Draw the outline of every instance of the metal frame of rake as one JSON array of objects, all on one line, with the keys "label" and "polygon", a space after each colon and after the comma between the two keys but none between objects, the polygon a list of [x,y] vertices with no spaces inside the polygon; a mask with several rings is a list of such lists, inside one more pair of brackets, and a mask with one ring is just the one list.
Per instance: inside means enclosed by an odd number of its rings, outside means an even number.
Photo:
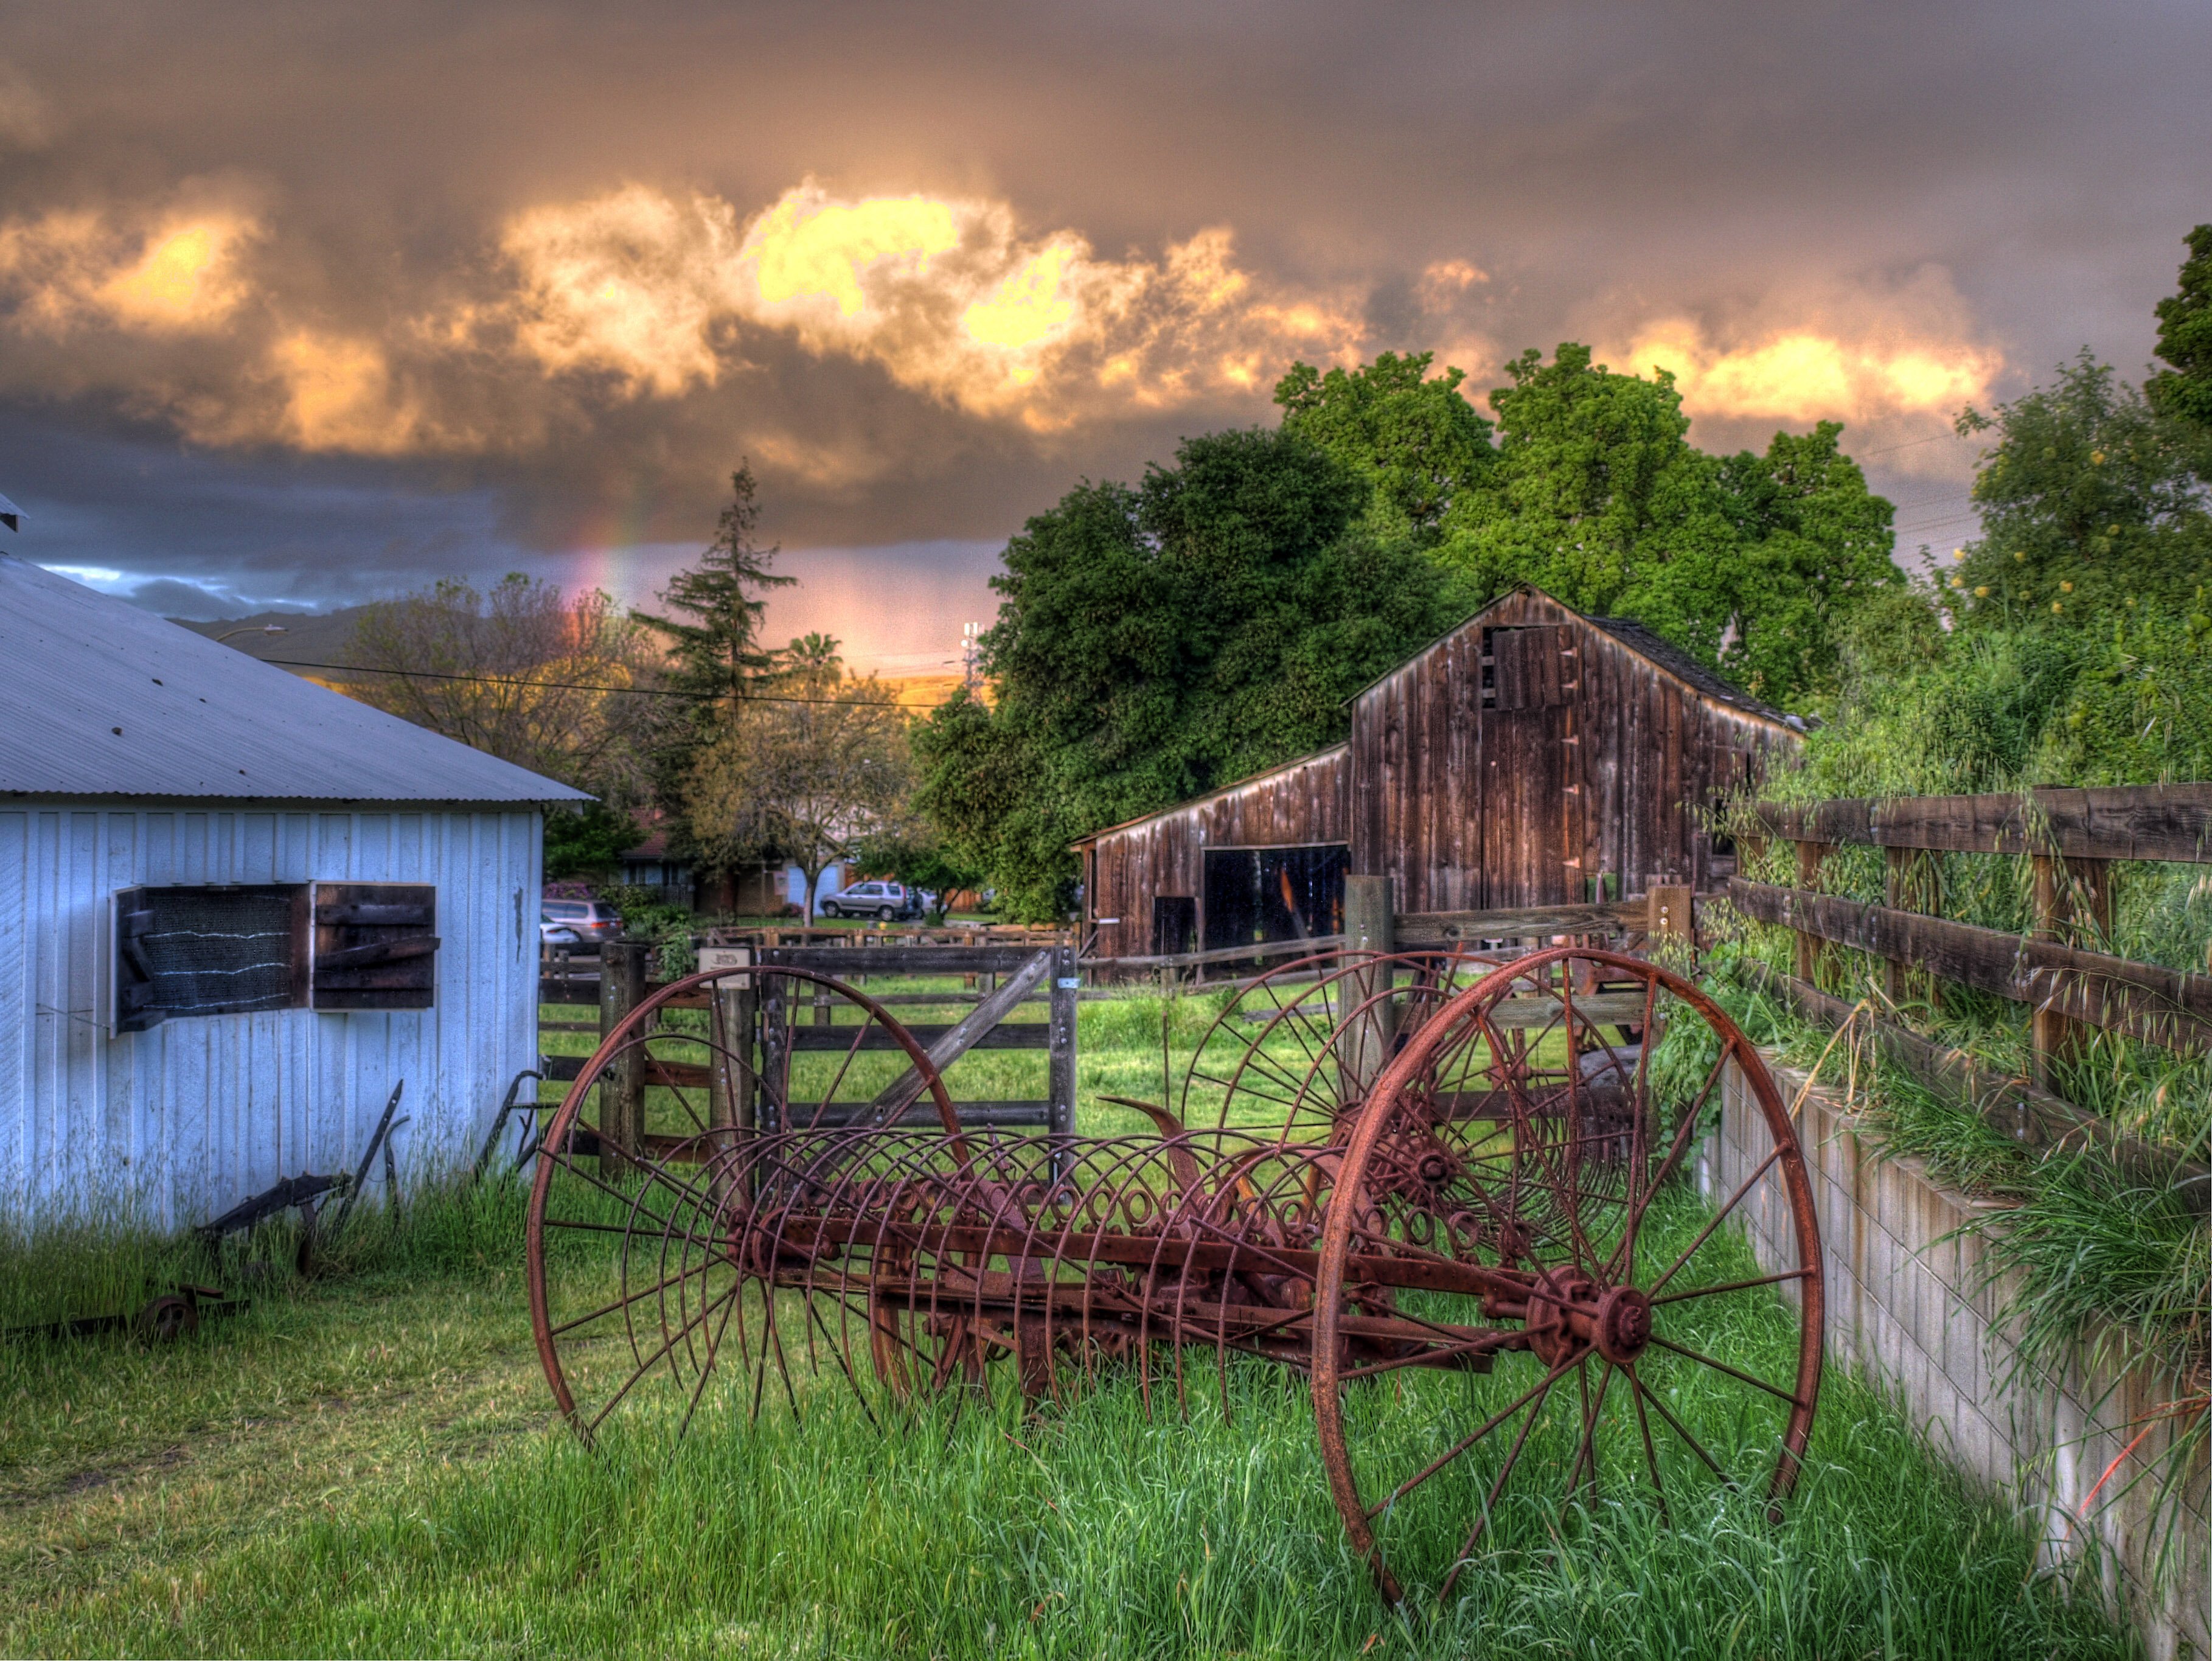
[{"label": "metal frame of rake", "polygon": [[[720,1376],[753,1414],[772,1387],[798,1409],[797,1372],[838,1376],[877,1421],[922,1397],[984,1392],[1009,1373],[1032,1403],[1069,1395],[1107,1376],[1133,1379],[1149,1409],[1207,1371],[1227,1412],[1232,1358],[1254,1357],[1307,1375],[1328,1482],[1351,1542],[1394,1602],[1415,1581],[1449,1591],[1503,1506],[1531,1500],[1561,1509],[1626,1485],[1666,1512],[1690,1485],[1745,1487],[1777,1506],[1797,1479],[1821,1372],[1821,1258],[1808,1172],[1790,1113],[1753,1045],[1697,988],[1644,959],[1569,946],[1505,962],[1455,990],[1435,952],[1364,957],[1333,978],[1328,1025],[1285,1043],[1278,1005],[1241,1067],[1282,1080],[1280,1121],[1190,1130],[1164,1106],[1144,1104],[1155,1134],[1097,1139],[963,1129],[920,1044],[864,993],[802,970],[720,971],[675,983],[635,1011],[589,1060],[543,1137],[530,1204],[528,1279],[534,1330],[556,1403],[586,1440],[621,1407],[653,1399],[687,1427]],[[837,1041],[804,1062],[730,1025],[719,990],[741,972],[830,988]],[[1700,1221],[1664,1198],[1702,1155],[1717,1095],[1732,1066],[1743,1105],[1744,1176]],[[592,1141],[584,1114],[597,1081],[617,1065],[646,1065],[667,1126],[634,1156]],[[1704,1347],[1747,1310],[1768,1323],[1763,1361],[1721,1360]],[[561,1273],[564,1231],[615,1237],[614,1271]],[[937,1126],[871,1123],[860,1104],[930,1096]],[[1728,1269],[1723,1224],[1749,1220],[1764,1248],[1757,1272]],[[854,1089],[872,1050],[906,1070],[871,1098]],[[666,1031],[658,1012],[704,992],[708,1019]],[[1680,1386],[1694,1375],[1719,1407],[1698,1418]],[[1490,1384],[1453,1390],[1420,1381],[1495,1373]]]}]

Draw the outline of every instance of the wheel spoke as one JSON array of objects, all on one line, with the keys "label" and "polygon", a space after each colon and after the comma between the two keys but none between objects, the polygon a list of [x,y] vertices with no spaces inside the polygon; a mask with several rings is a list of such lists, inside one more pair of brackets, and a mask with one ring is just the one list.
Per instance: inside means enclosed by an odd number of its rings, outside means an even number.
[{"label": "wheel spoke", "polygon": [[1440,1600],[1448,1599],[1457,1578],[1474,1551],[1491,1517],[1531,1432],[1540,1415],[1551,1389],[1570,1363],[1564,1363],[1537,1386],[1534,1400],[1486,1496],[1484,1503],[1439,1592]]},{"label": "wheel spoke", "polygon": [[1386,1499],[1365,1511],[1369,1520],[1386,1511],[1498,1427],[1533,1398],[1548,1391],[1550,1386],[1575,1364],[1571,1360],[1559,1364],[1505,1409],[1498,1412],[1394,1490]]},{"label": "wheel spoke", "polygon": [[1693,1451],[1723,1483],[1732,1488],[1735,1485],[1728,1474],[1687,1429],[1680,1421],[1660,1398],[1644,1384],[1632,1365],[1626,1369],[1632,1384],[1658,1413],[1680,1439]]},{"label": "wheel spoke", "polygon": [[1794,1395],[1754,1376],[1698,1351],[1654,1335],[1651,1342],[1689,1360],[1710,1368],[1774,1396],[1791,1406],[1802,1409],[1810,1405]]},{"label": "wheel spoke", "polygon": [[1667,1270],[1654,1281],[1648,1292],[1655,1295],[1703,1246],[1751,1189],[1781,1158],[1784,1150],[1784,1146],[1778,1143],[1715,1215],[1709,1220],[1692,1242]]},{"label": "wheel spoke", "polygon": [[1787,1282],[1810,1277],[1813,1271],[1805,1268],[1751,1279],[1718,1284],[1650,1299],[1650,1303],[1655,1306]]}]

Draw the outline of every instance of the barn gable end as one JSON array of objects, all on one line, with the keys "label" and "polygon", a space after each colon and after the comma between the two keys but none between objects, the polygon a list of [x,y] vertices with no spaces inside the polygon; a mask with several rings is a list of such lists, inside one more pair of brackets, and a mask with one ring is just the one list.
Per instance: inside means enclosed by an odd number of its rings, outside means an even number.
[{"label": "barn gable end", "polygon": [[1789,718],[1737,690],[1636,622],[1583,616],[1532,588],[1504,596],[1355,696],[1348,742],[1162,813],[1105,830],[1078,843],[1099,956],[1144,955],[1155,949],[1154,900],[1170,896],[1198,900],[1198,934],[1218,933],[1204,915],[1206,849],[1344,843],[1351,873],[1391,876],[1400,911],[1462,910],[1570,903],[1609,890],[1615,897],[1642,891],[1655,880],[1708,886],[1715,879],[1714,844],[1699,812],[1797,741]]}]

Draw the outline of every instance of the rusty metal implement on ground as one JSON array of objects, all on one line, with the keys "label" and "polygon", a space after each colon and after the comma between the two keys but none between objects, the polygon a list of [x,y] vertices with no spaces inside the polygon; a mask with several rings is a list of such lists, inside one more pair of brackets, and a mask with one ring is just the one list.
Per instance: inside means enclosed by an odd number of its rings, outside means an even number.
[{"label": "rusty metal implement on ground", "polygon": [[[1017,1390],[1039,1404],[1121,1379],[1156,1410],[1190,1411],[1202,1394],[1229,1412],[1239,1370],[1278,1366],[1306,1377],[1328,1483],[1352,1543],[1389,1597],[1447,1595],[1506,1510],[1633,1493],[1662,1512],[1728,1483],[1778,1503],[1796,1480],[1820,1384],[1821,1261],[1808,1179],[1789,1111],[1753,1046],[1698,989],[1647,961],[1564,946],[1494,964],[1455,953],[1337,954],[1289,966],[1245,992],[1190,1060],[1174,1104],[1134,1101],[1146,1131],[1103,1138],[1017,1135],[961,1125],[920,1040],[860,990],[802,971],[726,971],[676,983],[636,1009],[585,1066],[540,1142],[530,1206],[528,1276],[537,1343],[558,1406],[588,1440],[617,1412],[661,1417],[670,1428],[848,1387],[878,1422],[927,1397]],[[1701,1161],[1723,1088],[1735,1092],[1761,1142],[1747,1180],[1720,1192]],[[646,1111],[602,1124],[595,1104],[636,1099],[641,1078]],[[935,1123],[900,1123],[907,1103],[935,1107]]]}]

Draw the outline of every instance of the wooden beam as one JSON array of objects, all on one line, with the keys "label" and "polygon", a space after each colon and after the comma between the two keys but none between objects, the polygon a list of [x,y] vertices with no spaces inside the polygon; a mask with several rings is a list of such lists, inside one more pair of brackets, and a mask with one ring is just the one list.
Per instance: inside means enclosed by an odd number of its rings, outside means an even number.
[{"label": "wooden beam", "polygon": [[1985,853],[2057,855],[2070,860],[2115,859],[2212,863],[2212,782],[2166,785],[2083,789],[2043,788],[2021,795],[1996,794],[1877,799],[1839,799],[1805,804],[1757,803],[1743,810],[1739,837]]},{"label": "wooden beam", "polygon": [[[928,1029],[918,1025],[907,1029],[925,1045],[931,1067],[940,1074],[1000,1024],[1048,975],[1054,954],[1049,950],[1035,953],[1003,985],[955,1025],[939,1030],[933,1043],[922,1037]],[[892,1083],[878,1094],[870,1105],[870,1123],[891,1123],[922,1095],[925,1086],[920,1070],[909,1065]]]},{"label": "wooden beam", "polygon": [[1729,896],[1746,916],[1885,958],[1913,963],[1949,980],[2179,1051],[2212,1050],[2212,977],[2180,972],[2045,940],[2027,940],[2002,931],[1735,879]]}]

